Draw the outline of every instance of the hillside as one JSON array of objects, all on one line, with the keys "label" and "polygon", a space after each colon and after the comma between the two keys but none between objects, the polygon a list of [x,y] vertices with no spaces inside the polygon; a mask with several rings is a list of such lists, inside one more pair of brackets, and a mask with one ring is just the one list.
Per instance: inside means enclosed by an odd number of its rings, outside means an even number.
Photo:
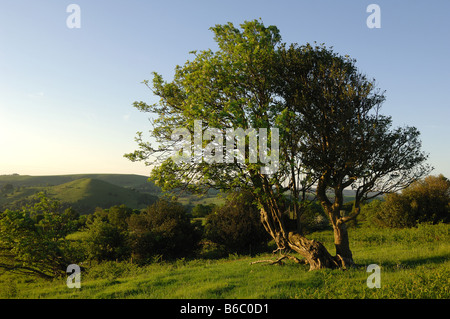
[{"label": "hillside", "polygon": [[65,203],[69,204],[76,209],[91,212],[97,207],[107,208],[115,205],[119,205],[123,204],[132,208],[143,208],[149,205],[155,201],[158,197],[148,194],[142,193],[106,182],[98,179],[87,178],[83,178],[70,182],[48,188],[48,195]]},{"label": "hillside", "polygon": [[102,174],[90,174],[88,175],[33,176],[24,176],[16,175],[0,176],[0,210],[20,208],[35,194],[42,191],[47,193],[49,197],[60,200],[66,206],[71,206],[81,213],[84,214],[92,213],[96,207],[108,208],[115,205],[119,205],[123,204],[129,207],[137,209],[143,208],[154,202],[157,198],[158,190],[154,184],[147,181],[147,177],[136,175]]},{"label": "hillside", "polygon": [[59,185],[80,179],[87,178],[95,179],[107,182],[121,187],[132,188],[141,188],[146,190],[151,193],[158,193],[159,189],[152,182],[148,181],[148,177],[140,175],[130,174],[74,174],[72,175],[55,175],[41,176],[19,175],[0,175],[0,188],[7,184],[11,184],[16,187],[52,186]]}]

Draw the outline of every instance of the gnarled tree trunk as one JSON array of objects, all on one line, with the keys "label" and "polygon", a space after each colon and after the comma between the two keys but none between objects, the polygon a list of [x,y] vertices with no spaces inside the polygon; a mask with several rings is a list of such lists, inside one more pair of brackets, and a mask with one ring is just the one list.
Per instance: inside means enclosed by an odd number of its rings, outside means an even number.
[{"label": "gnarled tree trunk", "polygon": [[349,265],[353,264],[349,244],[347,231],[344,223],[337,223],[339,216],[334,214],[333,207],[329,204],[326,208],[331,210],[327,211],[333,226],[337,226],[335,233],[336,256],[332,256],[321,242],[307,238],[297,232],[289,232],[284,224],[282,215],[283,209],[279,206],[280,202],[280,194],[275,192],[268,182],[266,178],[256,179],[258,184],[264,191],[264,196],[257,198],[261,206],[260,214],[262,223],[266,230],[271,236],[277,244],[278,250],[292,250],[304,257],[309,265],[311,270],[326,268],[344,268]]},{"label": "gnarled tree trunk", "polygon": [[310,267],[310,271],[313,270],[325,268],[339,268],[345,266],[342,262],[341,258],[336,258],[332,256],[321,242],[307,238],[296,232],[291,232],[287,233],[282,221],[280,211],[272,209],[268,211],[263,208],[260,210],[262,222],[265,228],[275,241],[279,250],[292,250],[298,253],[305,258]]}]

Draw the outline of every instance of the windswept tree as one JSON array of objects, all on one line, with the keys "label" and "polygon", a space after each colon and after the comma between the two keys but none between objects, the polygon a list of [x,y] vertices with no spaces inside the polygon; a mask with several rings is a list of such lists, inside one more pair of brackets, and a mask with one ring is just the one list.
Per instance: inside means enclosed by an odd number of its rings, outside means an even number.
[{"label": "windswept tree", "polygon": [[[160,74],[154,73],[153,82],[143,81],[161,101],[151,106],[142,101],[133,103],[138,110],[157,114],[151,134],[159,145],[157,149],[144,140],[140,131],[136,139],[139,149],[125,156],[134,161],[142,161],[153,166],[151,177],[165,190],[182,188],[195,192],[204,192],[210,187],[226,190],[249,190],[259,205],[261,221],[284,255],[300,261],[288,252],[295,251],[305,258],[311,269],[343,267],[353,264],[345,223],[358,215],[360,202],[373,194],[395,191],[404,187],[430,170],[425,164],[426,156],[420,149],[419,133],[414,127],[392,128],[392,118],[378,114],[385,97],[376,86],[357,70],[355,61],[346,56],[340,56],[324,46],[299,46],[282,44],[279,30],[274,26],[265,27],[259,20],[242,23],[240,30],[230,23],[212,27],[218,47],[218,51],[206,50],[193,53],[195,59],[175,68],[174,80],[165,82]],[[290,206],[298,212],[307,190],[314,190],[333,226],[335,235],[336,255],[332,256],[321,242],[308,239],[297,231],[289,231],[282,216]],[[343,203],[343,190],[350,187],[356,190],[355,208],[350,216],[339,216]],[[287,199],[288,194],[292,204]]]}]

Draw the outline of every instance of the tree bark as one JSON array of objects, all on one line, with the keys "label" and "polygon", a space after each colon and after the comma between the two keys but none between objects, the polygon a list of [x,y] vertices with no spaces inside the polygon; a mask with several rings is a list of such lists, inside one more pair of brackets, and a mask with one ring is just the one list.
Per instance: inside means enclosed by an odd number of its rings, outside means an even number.
[{"label": "tree bark", "polygon": [[[261,221],[267,232],[271,235],[280,251],[292,250],[304,257],[310,266],[310,271],[325,268],[342,268],[346,266],[347,260],[339,255],[332,257],[323,244],[315,240],[308,239],[297,232],[288,232],[284,224],[282,216],[282,207],[279,206],[279,198],[265,178],[261,178],[258,182],[258,185],[261,185],[264,191],[264,197],[257,198],[261,206],[260,213]],[[335,224],[333,219],[333,225]],[[348,244],[348,235],[347,242]]]},{"label": "tree bark", "polygon": [[333,257],[329,253],[322,243],[317,241],[308,239],[301,235],[300,234],[291,232],[289,234],[288,243],[290,248],[298,253],[304,257],[307,261],[310,266],[310,271],[325,268],[337,268],[340,266]]},{"label": "tree bark", "polygon": [[346,267],[354,264],[353,259],[352,253],[350,249],[348,234],[347,228],[345,223],[338,221],[337,225],[333,225],[334,237],[334,242],[336,250],[336,258],[340,260],[342,265],[341,266],[345,268]]},{"label": "tree bark", "polygon": [[270,216],[276,212],[267,212],[264,208],[260,210],[261,215],[261,219],[264,226],[276,243],[279,250],[292,250],[298,253],[306,259],[306,261],[310,266],[310,271],[313,270],[325,268],[338,268],[342,265],[333,257],[332,257],[323,244],[315,240],[308,239],[297,232],[292,232],[286,233],[286,232],[280,218],[274,218]]}]

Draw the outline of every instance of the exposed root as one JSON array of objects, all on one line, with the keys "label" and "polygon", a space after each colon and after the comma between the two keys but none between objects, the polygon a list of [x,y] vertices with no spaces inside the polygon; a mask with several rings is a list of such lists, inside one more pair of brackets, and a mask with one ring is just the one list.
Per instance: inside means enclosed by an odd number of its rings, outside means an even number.
[{"label": "exposed root", "polygon": [[277,264],[279,265],[283,265],[283,262],[281,262],[285,259],[288,259],[294,261],[295,263],[302,264],[306,264],[308,263],[307,260],[303,260],[298,258],[294,256],[283,254],[285,255],[282,255],[275,260],[263,260],[252,262],[249,264],[252,265],[258,263],[268,263],[271,265]]},{"label": "exposed root", "polygon": [[342,255],[337,254],[334,258],[336,262],[339,266],[340,269],[346,270],[349,268],[354,266],[355,265],[353,261],[353,260],[340,256]]}]

